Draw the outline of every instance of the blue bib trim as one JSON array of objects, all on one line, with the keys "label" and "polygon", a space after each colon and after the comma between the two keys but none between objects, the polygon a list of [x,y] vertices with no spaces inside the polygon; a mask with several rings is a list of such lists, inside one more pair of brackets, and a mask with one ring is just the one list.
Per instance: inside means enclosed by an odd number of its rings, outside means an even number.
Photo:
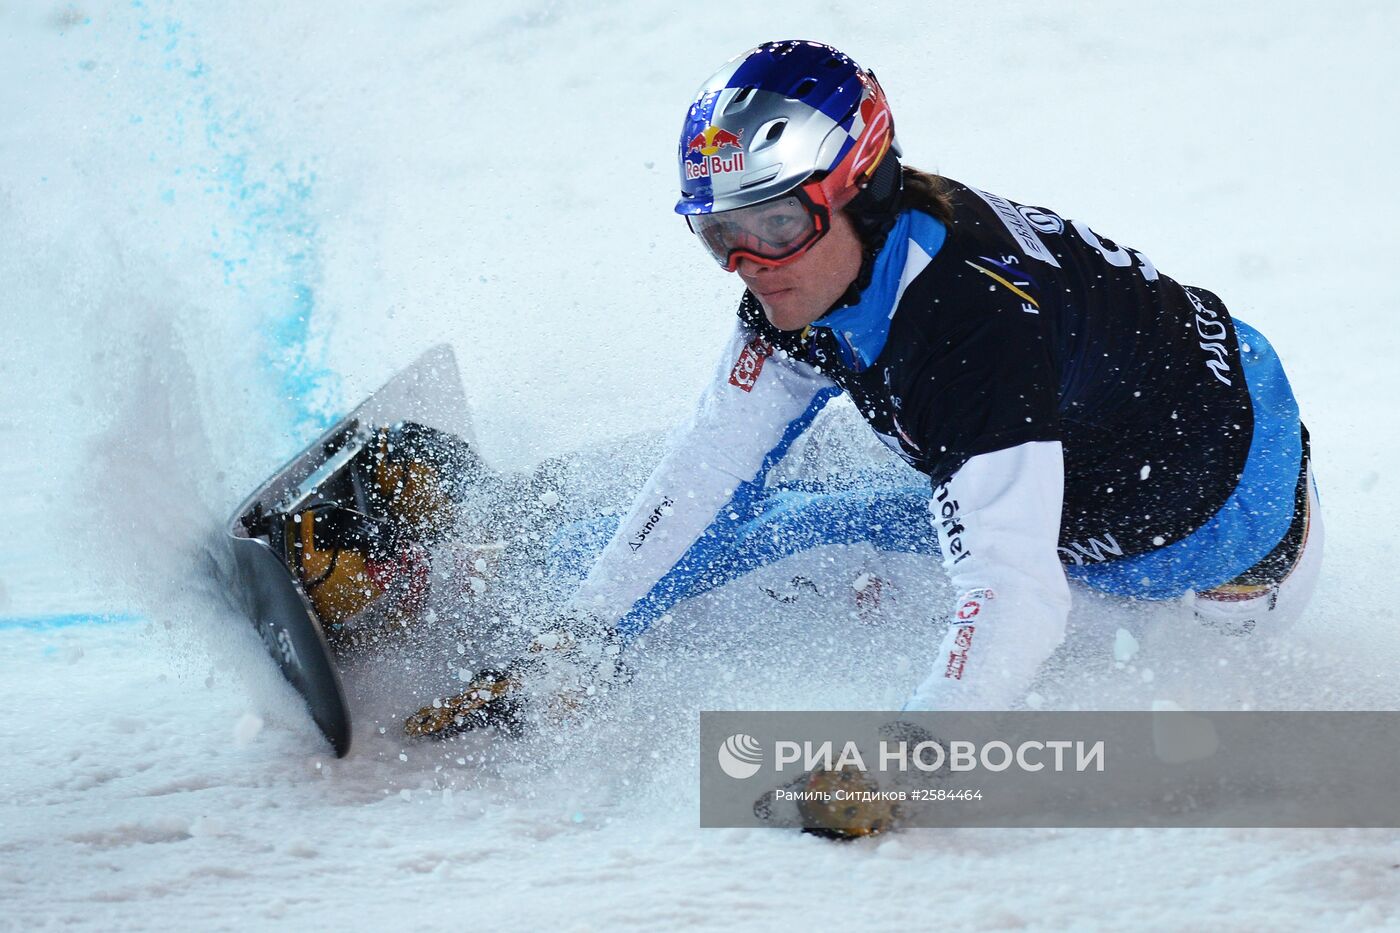
[{"label": "blue bib trim", "polygon": [[1254,411],[1253,437],[1241,479],[1233,494],[1213,517],[1189,536],[1153,551],[1109,562],[1066,567],[1067,575],[1103,592],[1149,599],[1172,599],[1190,590],[1201,592],[1229,581],[1250,568],[1269,553],[1285,535],[1293,516],[1302,449],[1299,410],[1281,363],[1267,339],[1237,318],[1234,323],[1241,350],[1242,364]]},{"label": "blue bib trim", "polygon": [[888,235],[885,246],[875,259],[871,281],[856,304],[831,312],[811,325],[832,330],[843,353],[845,366],[855,371],[865,371],[879,356],[887,340],[891,321],[896,309],[911,244],[925,253],[930,260],[939,252],[947,236],[946,226],[937,219],[918,211],[906,211],[900,214]]}]

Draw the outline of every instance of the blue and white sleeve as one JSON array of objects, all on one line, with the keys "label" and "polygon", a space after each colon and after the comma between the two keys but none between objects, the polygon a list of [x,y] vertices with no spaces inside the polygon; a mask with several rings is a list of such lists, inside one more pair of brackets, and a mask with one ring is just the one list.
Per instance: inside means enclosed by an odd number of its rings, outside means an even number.
[{"label": "blue and white sleeve", "polygon": [[677,435],[573,598],[574,605],[613,625],[667,573],[704,532],[741,484],[753,480],[763,469],[771,451],[783,442],[790,425],[802,417],[819,393],[836,394],[834,383],[808,364],[787,357],[738,322],[719,364],[690,421]]}]

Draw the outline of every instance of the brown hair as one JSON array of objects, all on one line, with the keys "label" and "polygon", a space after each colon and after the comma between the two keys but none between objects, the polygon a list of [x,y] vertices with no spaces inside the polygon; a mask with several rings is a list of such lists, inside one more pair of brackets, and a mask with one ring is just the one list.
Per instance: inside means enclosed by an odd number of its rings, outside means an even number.
[{"label": "brown hair", "polygon": [[[858,302],[860,293],[868,286],[873,272],[875,258],[882,248],[898,213],[908,210],[916,210],[932,216],[947,225],[952,225],[954,213],[950,182],[940,176],[902,165],[890,154],[881,164],[870,186],[862,190],[855,200],[842,209],[847,218],[851,221],[862,246],[863,258],[860,272],[837,305],[844,306]],[[886,168],[891,165],[899,166],[902,182],[896,199],[892,172]]]},{"label": "brown hair", "polygon": [[900,195],[899,210],[919,210],[947,224],[953,221],[953,205],[947,180],[938,175],[921,171],[905,164],[902,168],[903,189]]}]

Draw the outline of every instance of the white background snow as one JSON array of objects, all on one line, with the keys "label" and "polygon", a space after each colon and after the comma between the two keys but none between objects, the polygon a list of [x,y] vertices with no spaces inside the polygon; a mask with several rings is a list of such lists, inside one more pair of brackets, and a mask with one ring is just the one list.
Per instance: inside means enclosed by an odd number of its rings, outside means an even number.
[{"label": "white background snow", "polygon": [[1138,612],[1082,601],[1082,654],[1037,688],[1048,706],[1396,708],[1398,366],[1395,286],[1400,7],[1388,2],[1312,3],[580,3],[0,3],[0,830],[0,928],[134,929],[835,927],[1353,929],[1400,925],[1400,833],[1393,831],[917,831],[842,847],[779,831],[700,831],[696,824],[697,709],[889,705],[920,676],[928,611],[907,596],[874,635],[832,608],[801,616],[761,607],[747,629],[725,608],[689,607],[687,628],[651,664],[692,673],[644,680],[629,722],[482,764],[483,745],[413,746],[366,726],[353,757],[337,762],[210,576],[204,552],[241,496],[334,415],[437,340],[455,345],[485,453],[502,467],[667,427],[683,417],[711,368],[738,292],[673,217],[675,136],[693,88],[726,58],[770,37],[822,38],[875,68],[891,98],[908,161],[1025,202],[1050,206],[1142,251],[1169,276],[1213,289],[1280,350],[1311,429],[1328,530],[1328,560],[1312,612],[1278,647],[1251,653],[1197,639],[1128,642]]}]

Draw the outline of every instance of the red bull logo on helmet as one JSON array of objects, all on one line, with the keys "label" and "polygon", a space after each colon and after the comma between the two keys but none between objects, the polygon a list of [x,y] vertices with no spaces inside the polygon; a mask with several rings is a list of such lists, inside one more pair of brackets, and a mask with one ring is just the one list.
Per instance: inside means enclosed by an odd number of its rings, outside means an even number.
[{"label": "red bull logo on helmet", "polygon": [[[686,178],[692,180],[744,170],[744,157],[742,139],[743,129],[736,133],[711,125],[695,135],[687,142],[684,167]],[[718,154],[725,148],[737,150],[727,157]],[[692,161],[688,156],[697,152],[700,157],[698,161]]]},{"label": "red bull logo on helmet", "polygon": [[695,135],[687,144],[687,153],[697,151],[706,156],[715,155],[722,149],[727,147],[742,150],[742,128],[737,134],[712,125]]}]

